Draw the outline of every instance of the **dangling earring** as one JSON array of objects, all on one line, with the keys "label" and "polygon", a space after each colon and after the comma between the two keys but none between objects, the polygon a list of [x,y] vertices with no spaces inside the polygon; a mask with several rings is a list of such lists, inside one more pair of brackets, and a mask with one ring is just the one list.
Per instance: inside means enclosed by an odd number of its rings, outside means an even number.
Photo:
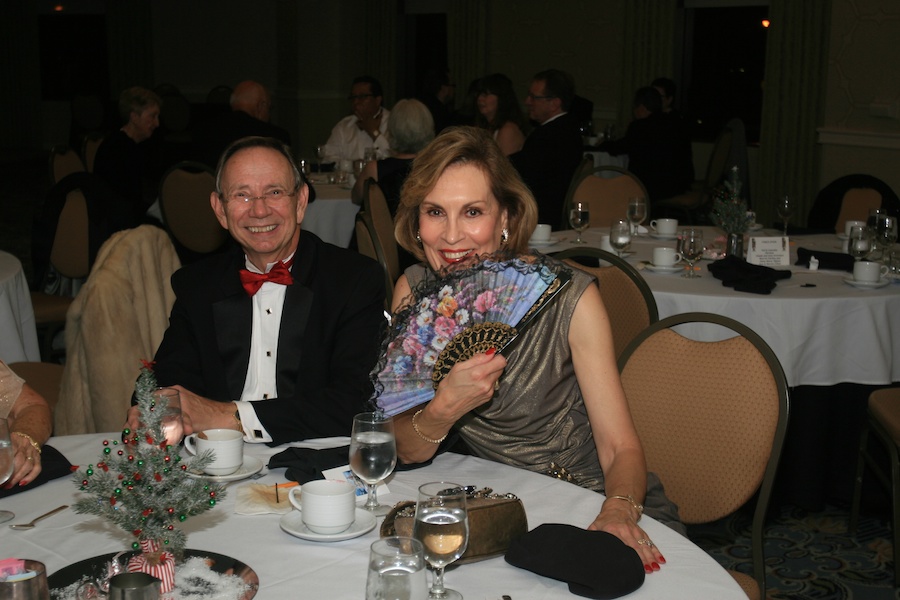
[{"label": "dangling earring", "polygon": [[509,237],[509,232],[507,228],[504,228],[501,232],[501,246],[507,245]]},{"label": "dangling earring", "polygon": [[422,242],[419,231],[417,231],[416,236],[416,240],[417,242],[421,247],[422,243]]}]

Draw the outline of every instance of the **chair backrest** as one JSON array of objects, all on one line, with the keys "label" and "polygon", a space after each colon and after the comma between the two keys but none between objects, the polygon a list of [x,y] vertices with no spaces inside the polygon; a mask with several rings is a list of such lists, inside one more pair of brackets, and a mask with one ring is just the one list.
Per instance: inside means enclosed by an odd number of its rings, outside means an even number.
[{"label": "chair backrest", "polygon": [[373,235],[373,241],[376,247],[380,247],[383,260],[382,264],[391,280],[391,285],[396,282],[400,275],[399,261],[396,238],[394,236],[394,222],[383,192],[374,179],[369,178],[364,183],[363,206],[362,210],[368,215],[374,228]]},{"label": "chair backrest", "polygon": [[651,290],[641,275],[631,264],[612,253],[603,250],[591,248],[573,248],[553,255],[571,266],[581,269],[595,276],[610,322],[616,356],[620,356],[629,342],[650,325],[658,321],[658,308]]},{"label": "chair backrest", "polygon": [[734,135],[731,129],[727,126],[718,132],[708,164],[704,184],[705,190],[710,190],[720,184],[724,179],[729,166],[728,162]]},{"label": "chair backrest", "polygon": [[633,197],[648,197],[645,187],[635,175],[624,169],[613,166],[601,166],[584,173],[574,188],[566,205],[567,212],[574,202],[587,202],[590,207],[590,221],[592,226],[599,227],[608,227],[613,220],[626,218],[629,199]]},{"label": "chair backrest", "polygon": [[808,214],[807,225],[810,229],[825,232],[843,232],[845,221],[850,220],[867,220],[869,209],[877,207],[883,208],[889,215],[900,216],[900,199],[895,191],[886,183],[880,179],[871,175],[860,173],[855,173],[842,176],[830,182],[819,191]]},{"label": "chair backrest", "polygon": [[89,231],[87,201],[82,191],[77,189],[69,192],[66,197],[65,203],[60,213],[50,254],[50,262],[61,275],[73,279],[77,279],[87,277],[90,269],[89,248]]},{"label": "chair backrest", "polygon": [[228,238],[228,233],[219,223],[210,204],[210,195],[215,189],[215,176],[208,166],[194,162],[183,162],[172,166],[162,178],[159,193],[160,208],[165,225],[174,238],[190,251],[203,254],[213,252],[221,248]]},{"label": "chair backrest", "polygon": [[[762,531],[788,422],[789,405],[787,385],[780,363],[766,343],[751,329],[733,319],[706,313],[686,313],[663,319],[652,325],[634,339],[618,359],[622,382],[632,415],[645,452],[648,470],[658,473],[665,486],[667,495],[678,505],[681,518],[686,524],[711,522],[732,513],[759,491],[752,529],[754,575],[761,589],[765,591],[765,579]],[[712,323],[733,330],[737,336],[718,342],[702,342],[689,339],[671,329],[683,323]]]},{"label": "chair backrest", "polygon": [[104,136],[98,133],[94,133],[85,136],[82,146],[81,157],[86,171],[92,173],[97,152],[104,139]]},{"label": "chair backrest", "polygon": [[61,381],[64,369],[63,365],[47,362],[20,362],[8,364],[9,368],[25,381],[28,385],[47,401],[52,415],[59,401]]},{"label": "chair backrest", "polygon": [[50,173],[53,184],[56,184],[69,174],[80,172],[84,172],[86,170],[81,158],[75,150],[67,146],[61,145],[52,148],[50,152]]},{"label": "chair backrest", "polygon": [[843,231],[845,222],[849,220],[854,220],[867,221],[870,210],[874,208],[880,208],[882,204],[882,194],[873,188],[850,188],[844,195],[841,204],[840,212],[835,223],[835,231]]},{"label": "chair backrest", "polygon": [[362,210],[356,214],[355,223],[355,227],[357,246],[358,252],[377,261],[382,267],[384,274],[385,294],[385,309],[390,312],[392,305],[393,286],[396,280],[392,280],[385,266],[385,261],[382,248],[376,242],[375,228],[371,218],[365,210]]}]

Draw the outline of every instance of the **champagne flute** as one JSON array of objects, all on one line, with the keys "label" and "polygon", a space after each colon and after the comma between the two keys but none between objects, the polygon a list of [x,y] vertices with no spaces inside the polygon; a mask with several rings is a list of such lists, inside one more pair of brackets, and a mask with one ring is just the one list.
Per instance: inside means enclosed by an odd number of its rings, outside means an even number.
[{"label": "champagne flute", "polygon": [[569,225],[577,231],[577,238],[572,242],[578,244],[587,243],[581,239],[582,232],[589,227],[590,221],[589,204],[581,202],[575,202],[570,210],[569,217]]},{"label": "champagne flute", "polygon": [[370,412],[354,415],[349,452],[349,460],[351,469],[356,476],[367,485],[367,501],[363,508],[379,516],[387,515],[391,507],[379,504],[377,497],[376,484],[388,476],[394,469],[397,459],[396,444],[392,417],[385,416],[382,412]]},{"label": "champagne flute", "polygon": [[[0,485],[5,484],[13,474],[15,463],[15,450],[12,445],[8,422],[6,418],[0,418]],[[14,518],[15,514],[13,512],[5,510],[0,510],[0,523],[8,521]]]},{"label": "champagne flute", "polygon": [[433,583],[429,591],[429,600],[461,600],[462,596],[459,592],[444,587],[443,580],[444,568],[462,556],[466,549],[468,541],[469,529],[464,488],[458,484],[447,482],[433,482],[419,486],[414,529],[414,537],[423,543],[425,560],[434,568]]},{"label": "champagne flute", "polygon": [[787,236],[787,230],[789,221],[794,212],[795,208],[794,204],[787,195],[784,195],[778,202],[776,207],[777,213],[783,221],[784,227],[784,236]]},{"label": "champagne flute", "polygon": [[857,262],[866,256],[872,251],[872,244],[871,231],[867,226],[852,226],[849,234],[847,244],[848,252]]},{"label": "champagne flute", "polygon": [[610,244],[616,251],[619,257],[623,257],[623,252],[631,242],[631,223],[626,219],[613,220],[610,230]]},{"label": "champagne flute", "polygon": [[683,258],[688,264],[688,270],[681,276],[687,278],[698,278],[702,276],[694,272],[693,263],[701,258],[704,250],[702,230],[694,229],[684,229],[679,238],[678,248]]},{"label": "champagne flute", "polygon": [[647,213],[647,203],[645,197],[631,197],[629,201],[627,212],[627,218],[632,223],[633,236],[639,236],[638,226],[646,219]]}]

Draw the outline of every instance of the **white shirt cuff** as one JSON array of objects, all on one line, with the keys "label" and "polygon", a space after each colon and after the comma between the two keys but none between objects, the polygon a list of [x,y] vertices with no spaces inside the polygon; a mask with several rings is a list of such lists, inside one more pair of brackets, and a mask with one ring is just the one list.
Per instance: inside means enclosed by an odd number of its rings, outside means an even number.
[{"label": "white shirt cuff", "polygon": [[252,443],[268,443],[273,441],[271,437],[261,423],[252,405],[252,402],[244,401],[236,401],[240,417],[244,435],[244,441]]}]

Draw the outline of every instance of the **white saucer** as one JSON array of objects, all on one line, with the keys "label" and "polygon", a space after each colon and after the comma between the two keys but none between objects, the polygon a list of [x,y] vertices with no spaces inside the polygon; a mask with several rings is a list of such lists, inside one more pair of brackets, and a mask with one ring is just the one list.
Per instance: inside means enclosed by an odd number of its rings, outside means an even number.
[{"label": "white saucer", "polygon": [[547,241],[540,241],[530,240],[528,245],[531,247],[535,247],[537,248],[550,246],[559,243],[559,238],[552,237]]},{"label": "white saucer", "polygon": [[870,282],[858,281],[850,277],[846,277],[842,280],[849,285],[862,289],[875,289],[887,286],[890,282],[890,280],[886,278],[882,278],[876,282]]},{"label": "white saucer", "polygon": [[662,234],[654,232],[650,232],[649,234],[651,238],[662,240],[672,240],[677,239],[677,234]]},{"label": "white saucer", "polygon": [[651,263],[647,263],[645,266],[646,269],[652,272],[663,273],[678,273],[684,271],[686,265],[680,264],[671,265],[671,266],[654,265]]},{"label": "white saucer", "polygon": [[247,478],[259,472],[263,467],[263,462],[259,458],[245,455],[242,466],[236,471],[228,475],[222,475],[216,476],[203,473],[198,473],[187,470],[186,474],[191,477],[219,483],[235,481]]},{"label": "white saucer", "polygon": [[747,231],[757,231],[763,228],[763,225],[759,223],[752,223],[754,224],[750,224],[747,228]]},{"label": "white saucer", "polygon": [[299,538],[314,541],[332,542],[346,540],[358,537],[371,531],[376,526],[376,517],[369,511],[362,508],[356,508],[356,517],[354,523],[345,531],[334,534],[321,534],[313,532],[303,523],[300,511],[294,510],[282,516],[279,523],[281,528],[286,532]]}]

